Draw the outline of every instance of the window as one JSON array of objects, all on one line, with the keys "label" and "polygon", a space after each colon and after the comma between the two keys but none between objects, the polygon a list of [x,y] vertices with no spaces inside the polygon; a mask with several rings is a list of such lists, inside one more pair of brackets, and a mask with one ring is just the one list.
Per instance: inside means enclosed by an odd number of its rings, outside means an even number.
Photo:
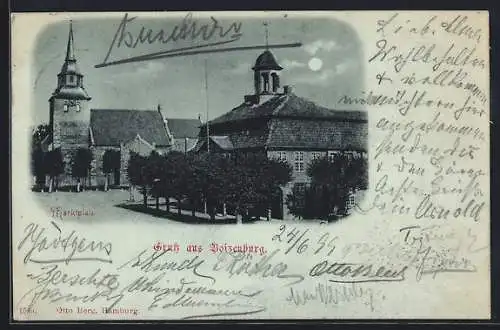
[{"label": "window", "polygon": [[295,188],[297,192],[301,193],[305,193],[306,189],[306,184],[301,182],[297,183],[295,183]]},{"label": "window", "polygon": [[71,75],[69,77],[69,83],[73,84],[74,82],[74,77],[75,76]]},{"label": "window", "polygon": [[312,152],[312,158],[313,160],[320,159],[322,157],[322,153],[320,152]]},{"label": "window", "polygon": [[336,156],[339,155],[339,151],[328,151],[328,160],[330,161],[334,161]]},{"label": "window", "polygon": [[68,108],[69,109],[67,104],[64,104],[63,108],[64,112],[68,112]]},{"label": "window", "polygon": [[79,112],[81,110],[80,105],[81,104],[76,104],[76,111]]},{"label": "window", "polygon": [[304,170],[304,153],[301,151],[294,153],[294,170],[297,172],[303,172]]},{"label": "window", "polygon": [[356,199],[355,192],[351,190],[350,190],[348,194],[348,198],[346,202],[346,208],[348,212],[356,205]]},{"label": "window", "polygon": [[277,159],[281,161],[286,161],[287,159],[287,153],[284,151],[279,151],[277,155]]}]

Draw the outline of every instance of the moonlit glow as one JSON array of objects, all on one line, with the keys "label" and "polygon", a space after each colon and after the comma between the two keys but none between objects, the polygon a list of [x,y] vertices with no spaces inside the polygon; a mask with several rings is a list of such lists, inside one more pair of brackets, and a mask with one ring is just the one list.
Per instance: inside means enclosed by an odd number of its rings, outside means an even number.
[{"label": "moonlit glow", "polygon": [[314,57],[313,58],[312,57],[308,63],[309,68],[313,71],[319,71],[322,67],[323,63],[321,59]]}]

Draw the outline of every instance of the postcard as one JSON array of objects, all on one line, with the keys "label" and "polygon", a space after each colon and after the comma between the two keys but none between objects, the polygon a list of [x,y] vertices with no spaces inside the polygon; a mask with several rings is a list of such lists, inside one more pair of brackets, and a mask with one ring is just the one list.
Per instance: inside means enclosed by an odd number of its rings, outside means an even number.
[{"label": "postcard", "polygon": [[487,11],[256,11],[252,12],[169,12],[17,13],[12,15],[12,183],[11,251],[12,255],[12,317],[16,321],[153,320],[376,319],[490,319],[490,204],[489,16]]}]

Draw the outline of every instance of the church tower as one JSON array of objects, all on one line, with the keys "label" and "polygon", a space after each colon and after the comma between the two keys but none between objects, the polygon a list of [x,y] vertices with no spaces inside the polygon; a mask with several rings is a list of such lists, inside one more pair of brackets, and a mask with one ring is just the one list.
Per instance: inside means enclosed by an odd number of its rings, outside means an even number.
[{"label": "church tower", "polygon": [[83,76],[78,68],[74,50],[74,41],[72,23],[70,23],[65,59],[60,72],[57,76],[57,87],[53,93],[49,100],[50,110],[50,125],[52,129],[52,138],[53,148],[61,148],[67,165],[69,162],[70,152],[79,147],[89,147],[89,141],[90,110],[88,104],[91,99],[88,95],[83,85]]}]

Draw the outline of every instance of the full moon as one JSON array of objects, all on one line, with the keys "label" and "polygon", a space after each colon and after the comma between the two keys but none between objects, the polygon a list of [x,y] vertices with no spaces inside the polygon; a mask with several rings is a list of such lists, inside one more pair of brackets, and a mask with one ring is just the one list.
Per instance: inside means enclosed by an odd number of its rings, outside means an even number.
[{"label": "full moon", "polygon": [[312,57],[308,63],[309,68],[313,71],[319,71],[322,67],[323,63],[321,59],[314,57],[313,58]]}]

